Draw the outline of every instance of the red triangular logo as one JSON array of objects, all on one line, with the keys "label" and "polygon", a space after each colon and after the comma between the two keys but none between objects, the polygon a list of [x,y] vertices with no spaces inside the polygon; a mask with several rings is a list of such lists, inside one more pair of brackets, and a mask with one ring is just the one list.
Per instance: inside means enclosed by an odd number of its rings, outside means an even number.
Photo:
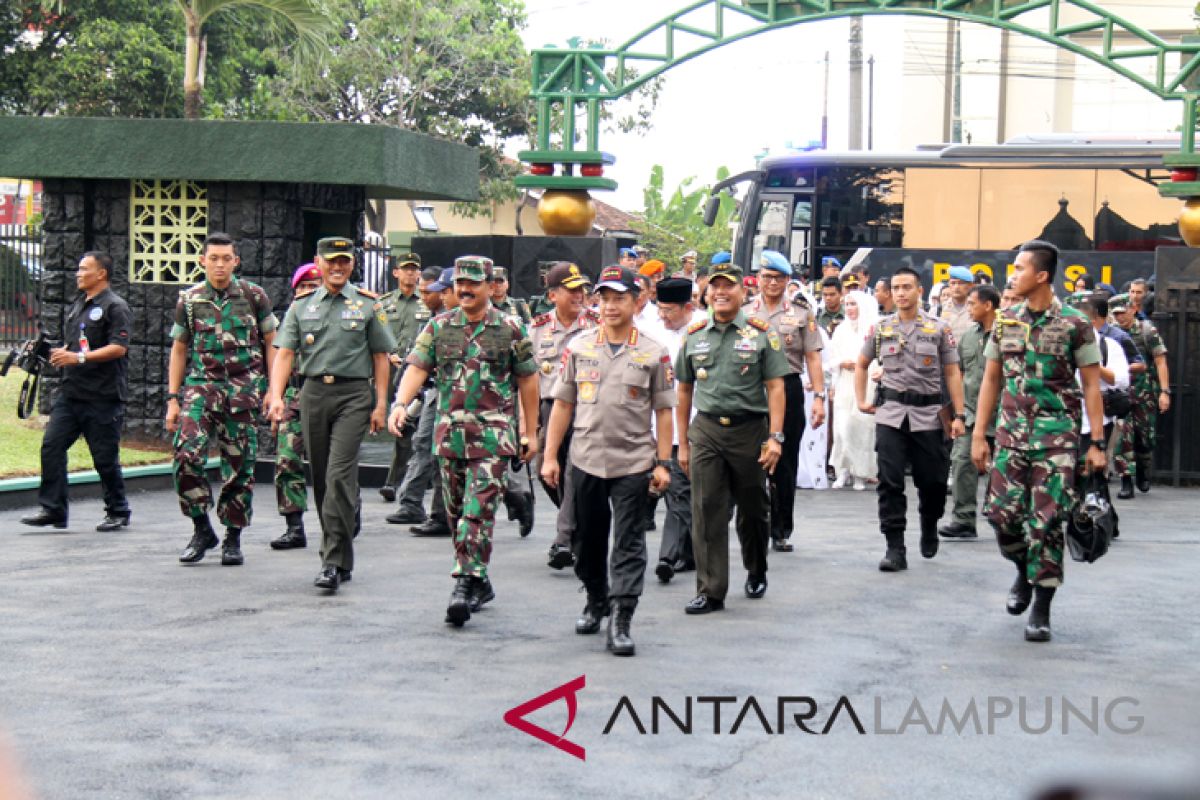
[{"label": "red triangular logo", "polygon": [[[565,752],[581,760],[586,760],[586,753],[584,748],[564,738],[572,726],[577,712],[577,693],[586,686],[586,676],[582,675],[507,711],[503,717],[505,722],[521,731]],[[561,735],[556,735],[525,719],[525,716],[562,698],[567,702],[568,718],[566,726]]]}]

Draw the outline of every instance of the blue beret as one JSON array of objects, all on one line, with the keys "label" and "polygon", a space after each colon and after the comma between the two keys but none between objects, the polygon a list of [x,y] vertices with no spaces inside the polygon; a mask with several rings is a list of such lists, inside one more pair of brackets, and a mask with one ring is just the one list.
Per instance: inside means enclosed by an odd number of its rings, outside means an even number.
[{"label": "blue beret", "polygon": [[619,251],[619,257],[637,257],[636,251],[632,248],[621,248]]},{"label": "blue beret", "polygon": [[713,255],[710,264],[714,266],[731,262],[731,253],[727,251],[719,251]]},{"label": "blue beret", "polygon": [[793,273],[792,267],[787,258],[777,251],[771,250],[762,251],[759,265],[761,269],[767,269],[779,272],[790,277]]},{"label": "blue beret", "polygon": [[949,278],[967,282],[974,282],[974,277],[970,269],[964,266],[952,266],[949,271]]}]

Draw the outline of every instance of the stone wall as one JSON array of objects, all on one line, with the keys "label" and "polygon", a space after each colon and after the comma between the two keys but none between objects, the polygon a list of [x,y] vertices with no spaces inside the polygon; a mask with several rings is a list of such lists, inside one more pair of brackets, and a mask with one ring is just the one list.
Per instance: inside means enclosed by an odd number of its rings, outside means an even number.
[{"label": "stone wall", "polygon": [[[170,342],[168,337],[180,284],[129,283],[130,183],[123,180],[50,180],[44,180],[44,222],[42,307],[44,324],[53,337],[60,338],[64,314],[76,296],[74,274],[80,255],[87,250],[104,250],[114,257],[113,289],[130,303],[134,318],[129,357],[130,393],[126,416],[126,432],[140,436],[162,437]],[[281,320],[290,298],[290,276],[296,266],[311,259],[312,254],[303,252],[319,235],[346,235],[345,231],[305,231],[305,211],[351,214],[357,227],[355,237],[361,238],[365,192],[362,187],[297,184],[207,182],[210,230],[223,230],[239,241],[241,264],[239,275],[265,287]],[[42,393],[41,406],[45,414],[56,383],[51,373]]]}]

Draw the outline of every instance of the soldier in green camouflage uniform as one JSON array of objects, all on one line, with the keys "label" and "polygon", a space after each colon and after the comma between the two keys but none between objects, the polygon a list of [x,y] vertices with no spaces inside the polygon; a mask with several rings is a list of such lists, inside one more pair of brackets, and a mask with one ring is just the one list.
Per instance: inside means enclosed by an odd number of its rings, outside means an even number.
[{"label": "soldier in green camouflage uniform", "polygon": [[[275,426],[276,440],[275,470],[274,479],[278,511],[287,521],[286,532],[269,544],[277,550],[306,548],[307,542],[302,516],[307,509],[307,487],[304,466],[305,451],[299,405],[298,370],[294,370],[284,394],[285,412],[282,421]],[[292,288],[296,294],[313,292],[322,284],[322,272],[315,264],[309,263],[298,268],[292,277]]]},{"label": "soldier in green camouflage uniform", "polygon": [[[380,296],[379,301],[388,320],[388,326],[396,342],[396,351],[388,357],[393,367],[390,378],[390,386],[394,388],[398,383],[404,360],[419,330],[427,323],[431,316],[428,309],[421,300],[417,288],[420,276],[421,260],[418,254],[409,252],[400,256],[392,272],[398,283],[397,289]],[[395,439],[391,464],[380,494],[389,502],[395,500],[396,488],[403,480],[412,448],[412,437],[399,437]]]},{"label": "soldier in green camouflage uniform", "polygon": [[217,504],[218,518],[226,528],[221,564],[238,565],[244,562],[239,542],[242,529],[250,524],[257,442],[256,425],[267,384],[267,356],[278,324],[266,294],[259,286],[233,276],[239,261],[234,241],[224,234],[214,233],[206,237],[201,256],[207,280],[180,293],[170,334],[173,342],[170,358],[167,430],[175,432],[174,482],[183,514],[193,520],[194,534],[179,559],[184,563],[198,562],[218,541],[207,515],[213,500],[205,469],[210,439],[215,436],[219,444],[223,485]]},{"label": "soldier in green camouflage uniform", "polygon": [[1114,471],[1122,478],[1122,488],[1117,497],[1130,500],[1134,495],[1133,484],[1136,477],[1137,489],[1144,493],[1150,490],[1149,476],[1153,453],[1156,443],[1156,425],[1158,413],[1169,409],[1170,401],[1169,377],[1166,361],[1167,349],[1154,325],[1147,320],[1136,318],[1136,308],[1127,293],[1110,298],[1109,309],[1120,328],[1129,334],[1144,360],[1144,365],[1131,364],[1131,395],[1132,405],[1128,416],[1118,421],[1114,454]]},{"label": "soldier in green camouflage uniform", "polygon": [[[980,470],[987,469],[988,449],[986,435],[998,396],[1000,420],[995,429],[997,451],[991,471],[984,511],[995,530],[1002,554],[1017,566],[1018,576],[1007,597],[1007,610],[1015,616],[1023,613],[1037,594],[1024,634],[1028,641],[1047,641],[1050,637],[1050,603],[1063,578],[1063,521],[1075,503],[1080,455],[1080,432],[1085,403],[1092,433],[1086,452],[1087,469],[1103,471],[1105,464],[1105,441],[1095,436],[1103,430],[1102,402],[1099,390],[1099,350],[1090,320],[1079,311],[1063,306],[1054,296],[1052,286],[1058,259],[1056,247],[1036,240],[1023,245],[1014,262],[1013,290],[1024,300],[999,314],[984,353],[987,360],[972,438],[972,459]],[[1079,370],[1082,392],[1075,374]]]},{"label": "soldier in green camouflage uniform", "polygon": [[[431,372],[435,377],[438,396],[438,417],[434,433],[447,510],[454,531],[456,584],[447,609],[446,621],[460,627],[470,618],[471,612],[495,597],[487,573],[495,511],[510,458],[518,456],[527,461],[537,453],[537,372],[527,331],[519,321],[491,307],[489,297],[490,259],[466,255],[456,260],[454,280],[460,307],[433,319],[419,335],[413,348],[389,418],[389,429],[398,436],[407,416],[405,410]],[[519,389],[522,425],[519,451],[513,424],[516,413],[514,399]]]}]

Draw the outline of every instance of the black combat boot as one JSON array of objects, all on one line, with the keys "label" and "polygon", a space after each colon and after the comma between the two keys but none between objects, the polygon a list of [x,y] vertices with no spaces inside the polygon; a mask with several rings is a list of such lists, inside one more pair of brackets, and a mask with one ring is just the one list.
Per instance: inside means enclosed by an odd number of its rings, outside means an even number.
[{"label": "black combat boot", "polygon": [[603,619],[608,613],[608,601],[602,597],[589,593],[587,602],[575,625],[575,630],[577,634],[585,635],[598,633]]},{"label": "black combat boot", "polygon": [[1120,499],[1131,499],[1135,496],[1134,489],[1133,480],[1131,476],[1121,476],[1121,488],[1116,496]]},{"label": "black combat boot", "polygon": [[1046,587],[1038,585],[1034,587],[1034,599],[1024,634],[1026,641],[1037,642],[1051,641],[1050,609],[1052,601],[1056,591],[1056,587]]},{"label": "black combat boot", "polygon": [[461,628],[465,622],[469,620],[471,615],[470,600],[474,587],[475,579],[470,576],[463,575],[458,577],[447,608],[445,621]]},{"label": "black combat boot", "polygon": [[285,515],[287,526],[285,532],[278,538],[270,542],[271,548],[276,550],[297,549],[305,548],[307,544],[302,512],[292,512]]},{"label": "black combat boot", "polygon": [[1150,467],[1149,463],[1138,463],[1135,470],[1136,474],[1136,486],[1139,492],[1144,493],[1148,493],[1151,487],[1149,477]]},{"label": "black combat boot", "polygon": [[885,572],[897,572],[907,569],[906,552],[903,532],[886,534],[887,542],[886,554],[879,564],[879,570]]},{"label": "black combat boot", "polygon": [[420,536],[432,536],[439,537],[450,536],[452,532],[444,517],[432,516],[423,523],[410,527],[410,531],[413,535]]},{"label": "black combat boot", "polygon": [[222,551],[221,564],[228,566],[238,566],[244,564],[244,559],[240,544],[240,540],[241,528],[227,527],[226,534],[222,547]]},{"label": "black combat boot", "polygon": [[635,607],[634,603],[627,601],[613,601],[610,612],[607,634],[606,648],[617,656],[635,656],[635,644],[630,635],[631,622]]},{"label": "black combat boot", "polygon": [[477,612],[482,606],[495,598],[494,588],[491,583],[489,578],[485,577],[475,579],[472,593],[469,598],[469,606],[472,613]]},{"label": "black combat boot", "polygon": [[937,518],[922,518],[920,521],[921,528],[920,545],[920,551],[922,556],[927,559],[931,559],[936,556],[939,546],[939,539],[937,529]]},{"label": "black combat boot", "polygon": [[1006,603],[1006,609],[1010,615],[1022,615],[1030,605],[1034,588],[1027,579],[1026,575],[1027,565],[1023,559],[1016,562],[1017,576],[1007,596]]},{"label": "black combat boot", "polygon": [[201,560],[207,551],[217,546],[220,542],[213,529],[207,515],[193,518],[194,530],[193,536],[179,558],[180,563],[195,563]]},{"label": "black combat boot", "polygon": [[534,499],[533,494],[523,492],[514,494],[514,498],[519,498],[517,502],[518,508],[517,518],[519,522],[519,533],[522,538],[527,537],[532,531],[534,524]]}]

